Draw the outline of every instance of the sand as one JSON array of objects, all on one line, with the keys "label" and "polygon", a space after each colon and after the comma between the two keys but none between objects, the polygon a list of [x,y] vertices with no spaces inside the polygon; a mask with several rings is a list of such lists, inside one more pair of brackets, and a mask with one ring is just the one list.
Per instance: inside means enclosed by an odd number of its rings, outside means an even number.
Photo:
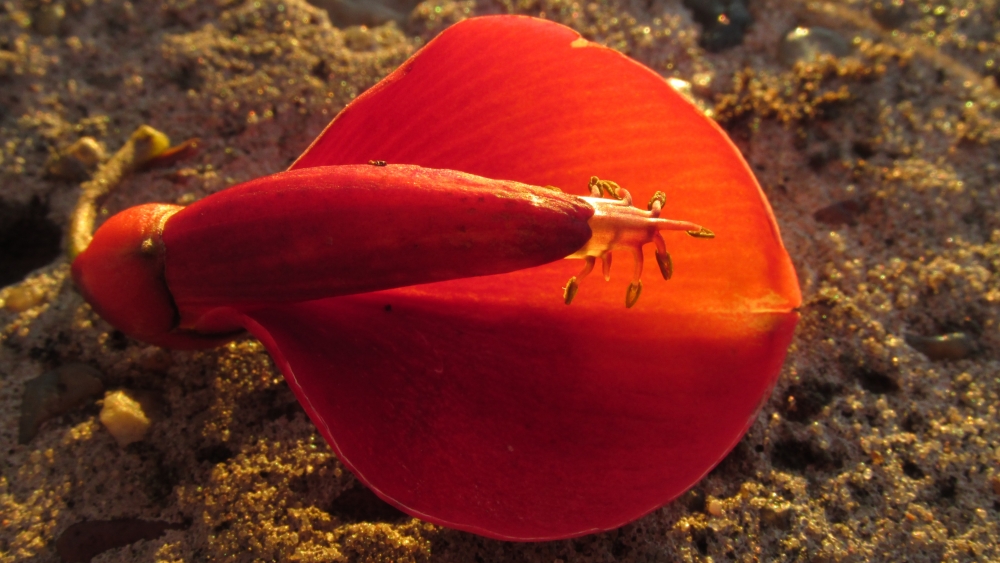
[{"label": "sand", "polygon": [[[205,353],[167,351],[126,339],[95,315],[67,281],[68,261],[60,256],[0,293],[0,561],[58,561],[57,539],[79,522],[117,519],[112,535],[138,530],[133,543],[102,552],[93,561],[541,561],[987,561],[1000,559],[1000,364],[997,302],[1000,298],[1000,131],[996,75],[1000,66],[998,2],[754,1],[748,7],[754,22],[736,47],[711,53],[698,45],[703,29],[683,4],[669,0],[576,3],[550,0],[389,3],[366,9],[363,3],[328,3],[330,13],[303,0],[9,1],[0,4],[0,198],[7,217],[31,213],[34,238],[42,240],[65,226],[78,193],[79,178],[46,172],[50,156],[88,135],[113,153],[141,123],[163,130],[176,142],[199,136],[201,152],[175,165],[134,174],[105,204],[107,214],[147,201],[189,202],[230,185],[285,168],[344,104],[372,85],[450,23],[479,14],[522,13],[554,19],[690,85],[693,96],[727,128],[753,168],[772,204],[803,287],[802,319],[776,389],[745,438],[709,476],[677,501],[619,530],[572,540],[532,544],[503,543],[430,525],[403,515],[378,500],[342,468],[286,387],[261,345],[249,338]],[[124,389],[144,396],[151,425],[145,439],[122,448],[100,423],[101,393],[44,422],[30,443],[18,444],[18,421],[26,382],[61,365],[78,362],[98,368],[106,390]],[[783,35],[797,25],[827,27],[845,41],[850,54],[791,67],[780,47]],[[944,354],[925,338],[961,332],[961,347]],[[147,535],[136,520],[164,523]]]}]

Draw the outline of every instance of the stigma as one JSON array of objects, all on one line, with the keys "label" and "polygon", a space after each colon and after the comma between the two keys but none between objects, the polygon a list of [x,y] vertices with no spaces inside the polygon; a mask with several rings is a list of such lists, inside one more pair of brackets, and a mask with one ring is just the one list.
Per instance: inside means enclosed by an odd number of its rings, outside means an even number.
[{"label": "stigma", "polygon": [[577,294],[580,282],[593,270],[597,258],[601,259],[604,279],[609,282],[612,259],[612,252],[618,250],[629,252],[633,258],[633,269],[631,282],[626,292],[625,305],[627,309],[634,306],[642,292],[643,246],[649,243],[655,244],[655,258],[661,274],[666,281],[673,276],[673,264],[661,231],[682,231],[693,237],[707,239],[714,238],[714,233],[701,225],[686,221],[666,219],[659,217],[666,200],[664,192],[657,191],[650,200],[645,211],[635,207],[629,192],[614,182],[600,179],[595,176],[589,182],[590,197],[581,198],[596,210],[588,222],[593,234],[586,244],[567,258],[583,259],[585,263],[580,273],[570,279],[564,288],[564,301],[568,306]]}]

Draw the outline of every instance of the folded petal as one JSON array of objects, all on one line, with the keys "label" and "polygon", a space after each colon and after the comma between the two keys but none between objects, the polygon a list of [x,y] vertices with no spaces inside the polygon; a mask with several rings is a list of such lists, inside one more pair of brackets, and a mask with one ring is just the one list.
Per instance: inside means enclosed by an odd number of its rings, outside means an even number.
[{"label": "folded petal", "polygon": [[558,260],[582,247],[592,237],[588,221],[595,210],[579,197],[509,181],[487,179],[460,172],[399,165],[375,166],[365,165],[316,167],[273,174],[221,191],[174,213],[162,229],[165,252],[163,274],[184,322],[195,308],[287,301],[303,301],[430,282],[520,270]]}]

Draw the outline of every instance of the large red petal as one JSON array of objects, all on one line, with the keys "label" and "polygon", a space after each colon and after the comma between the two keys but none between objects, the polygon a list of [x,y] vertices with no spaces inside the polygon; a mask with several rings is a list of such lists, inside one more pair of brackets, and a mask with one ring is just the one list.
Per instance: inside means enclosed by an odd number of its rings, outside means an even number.
[{"label": "large red petal", "polygon": [[504,275],[451,281],[365,295],[247,311],[249,329],[266,344],[309,413],[344,462],[385,499],[426,519],[496,537],[515,539],[559,538],[615,527],[675,497],[706,473],[739,439],[777,375],[797,319],[799,288],[769,207],[746,164],[723,133],[651,71],[613,51],[582,41],[574,31],[548,22],[516,17],[473,19],[453,26],[340,115],[293,167],[359,163],[374,159],[451,169],[583,193],[590,175],[616,181],[631,191],[640,207],[656,189],[668,193],[664,216],[702,223],[717,233],[715,241],[695,240],[678,233],[667,237],[677,273],[669,283],[655,277],[655,268],[647,268],[643,295],[634,309],[624,309],[631,259],[619,256],[609,284],[594,276],[585,280],[572,306],[562,305],[560,288],[583,264],[568,260]]},{"label": "large red petal", "polygon": [[776,313],[680,315],[663,322],[657,333],[635,332],[630,314],[622,306],[611,313],[580,307],[551,310],[461,294],[448,301],[414,288],[253,311],[248,328],[265,343],[305,408],[345,465],[381,496],[407,512],[430,521],[502,539],[531,540],[562,538],[617,527],[662,505],[694,484],[734,446],[774,382],[797,320],[795,315]]}]

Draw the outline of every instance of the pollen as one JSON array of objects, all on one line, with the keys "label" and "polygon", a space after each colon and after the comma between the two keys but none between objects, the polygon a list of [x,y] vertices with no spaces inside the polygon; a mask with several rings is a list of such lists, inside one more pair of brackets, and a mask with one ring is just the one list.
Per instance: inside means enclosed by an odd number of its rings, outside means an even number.
[{"label": "pollen", "polygon": [[568,306],[579,291],[579,283],[593,270],[597,258],[601,258],[603,275],[606,281],[610,280],[612,251],[620,250],[630,252],[633,258],[633,272],[631,281],[626,293],[625,306],[630,309],[637,302],[642,291],[643,247],[650,242],[656,246],[655,257],[661,274],[666,281],[672,278],[674,270],[673,263],[661,231],[683,231],[693,237],[703,239],[714,238],[714,233],[701,225],[686,221],[665,219],[660,217],[667,196],[662,192],[655,192],[645,210],[634,207],[630,193],[613,181],[599,179],[595,176],[590,179],[589,186],[591,196],[582,198],[596,210],[589,222],[593,235],[586,245],[568,257],[582,259],[586,262],[580,273],[570,279],[564,289],[564,301]]}]

